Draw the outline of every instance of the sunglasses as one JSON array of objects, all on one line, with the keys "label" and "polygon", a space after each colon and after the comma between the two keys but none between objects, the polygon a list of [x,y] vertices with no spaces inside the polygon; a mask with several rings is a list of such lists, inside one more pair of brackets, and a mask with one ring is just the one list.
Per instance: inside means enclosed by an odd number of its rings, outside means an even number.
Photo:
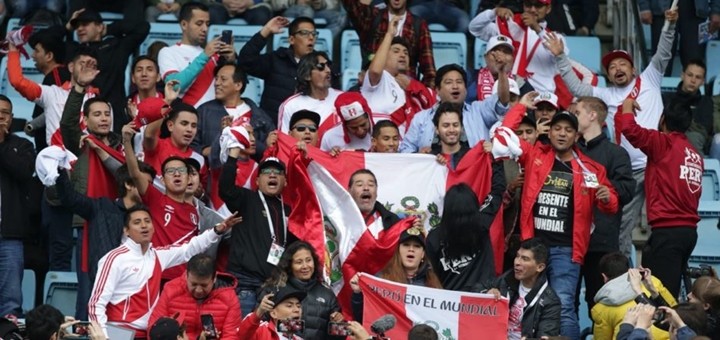
[{"label": "sunglasses", "polygon": [[319,32],[314,30],[313,31],[307,30],[298,30],[300,31],[296,31],[293,35],[299,35],[305,37],[311,36],[313,37],[317,37],[319,34]]},{"label": "sunglasses", "polygon": [[331,68],[332,66],[332,62],[328,60],[329,61],[327,61],[323,63],[318,62],[313,66],[319,71],[324,71],[326,67]]},{"label": "sunglasses", "polygon": [[184,174],[188,172],[188,171],[187,167],[169,167],[164,170],[164,174]]},{"label": "sunglasses", "polygon": [[313,125],[308,125],[298,124],[293,127],[293,129],[299,132],[305,132],[307,128],[310,132],[314,132],[313,133],[317,131],[317,127]]},{"label": "sunglasses", "polygon": [[284,173],[280,170],[275,168],[265,168],[261,170],[260,169],[259,173],[265,175],[269,175],[271,174],[276,175],[280,175]]}]

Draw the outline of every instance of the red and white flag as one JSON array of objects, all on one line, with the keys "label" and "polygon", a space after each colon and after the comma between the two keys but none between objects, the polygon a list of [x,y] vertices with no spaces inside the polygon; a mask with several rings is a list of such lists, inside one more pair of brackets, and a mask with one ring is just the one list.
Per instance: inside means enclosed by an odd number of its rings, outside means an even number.
[{"label": "red and white flag", "polygon": [[414,324],[425,324],[435,329],[441,339],[507,339],[507,329],[509,316],[509,303],[507,298],[501,298],[496,301],[493,295],[444,290],[410,285],[401,284],[364,274],[360,278],[359,284],[363,292],[363,315],[364,327],[368,330],[373,321],[387,314],[395,315],[397,321],[395,327],[384,334],[391,339],[404,339]]}]

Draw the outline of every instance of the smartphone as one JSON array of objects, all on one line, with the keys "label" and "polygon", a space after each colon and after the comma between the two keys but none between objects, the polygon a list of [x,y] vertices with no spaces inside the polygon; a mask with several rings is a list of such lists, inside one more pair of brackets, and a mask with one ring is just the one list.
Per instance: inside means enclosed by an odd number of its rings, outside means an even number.
[{"label": "smartphone", "polygon": [[201,317],[201,323],[203,327],[203,331],[204,331],[206,335],[206,339],[216,339],[218,338],[217,331],[215,327],[214,322],[212,315],[208,314],[202,314]]},{"label": "smartphone", "polygon": [[286,320],[278,320],[276,326],[277,332],[281,333],[285,333],[296,334],[304,332],[305,328],[305,321],[298,319],[288,319]]},{"label": "smartphone", "polygon": [[81,336],[89,336],[89,328],[91,324],[89,321],[82,321],[73,325],[73,333],[78,335]]},{"label": "smartphone", "polygon": [[233,34],[232,30],[223,30],[221,34],[221,41],[227,44],[230,44],[232,40],[232,34]]},{"label": "smartphone", "polygon": [[349,323],[345,322],[329,322],[328,325],[328,335],[335,336],[350,336],[353,334],[352,333],[348,328]]}]

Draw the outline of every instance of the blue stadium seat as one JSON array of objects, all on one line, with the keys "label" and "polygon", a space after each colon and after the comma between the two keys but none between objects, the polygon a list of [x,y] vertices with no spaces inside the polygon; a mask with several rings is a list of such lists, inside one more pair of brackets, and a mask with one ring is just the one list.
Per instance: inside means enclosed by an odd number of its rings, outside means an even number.
[{"label": "blue stadium seat", "polygon": [[353,86],[358,83],[358,74],[360,70],[356,69],[346,69],[343,71],[342,78],[342,91],[346,91]]},{"label": "blue stadium seat", "polygon": [[149,46],[156,41],[163,41],[169,46],[179,42],[182,38],[182,33],[178,23],[150,23],[150,31],[147,37],[140,45],[139,50],[140,55],[146,55]]},{"label": "blue stadium seat", "polygon": [[65,315],[75,315],[75,306],[78,287],[77,276],[76,272],[61,272],[51,271],[47,273],[44,285],[44,303],[51,305],[60,310]]},{"label": "blue stadium seat", "polygon": [[264,80],[250,76],[248,76],[248,83],[244,91],[241,96],[250,99],[255,102],[259,107],[260,101],[264,88]]},{"label": "blue stadium seat", "polygon": [[[16,118],[30,120],[32,119],[32,114],[35,104],[29,101],[23,97],[10,85],[7,70],[7,58],[3,58],[0,64],[0,93],[5,95],[10,99],[13,104],[13,113]],[[27,68],[23,67],[22,72],[25,77],[39,84],[43,82],[44,75],[37,70],[33,65],[31,68]]]},{"label": "blue stadium seat", "polygon": [[447,32],[449,30],[442,24],[437,23],[433,23],[428,25],[428,29],[431,31]]},{"label": "blue stadium seat", "polygon": [[599,73],[601,70],[601,53],[600,40],[596,37],[587,37],[567,36],[565,39],[569,53],[569,57],[574,60],[579,62],[594,72]]},{"label": "blue stadium seat", "polygon": [[606,78],[602,75],[598,75],[598,80],[597,87],[607,87],[607,85]]},{"label": "blue stadium seat", "polygon": [[227,25],[248,25],[248,22],[245,20],[241,18],[233,18],[229,20],[228,19]]},{"label": "blue stadium seat", "polygon": [[[720,77],[720,64],[717,60],[718,56],[720,56],[720,40],[712,40],[707,43],[706,54],[707,66],[706,79],[711,79],[714,77]],[[710,62],[714,60],[716,62]]]},{"label": "blue stadium seat", "polygon": [[713,90],[711,95],[714,96],[720,95],[720,75],[716,76],[715,75],[715,79],[713,81]]},{"label": "blue stadium seat", "polygon": [[676,77],[663,77],[661,84],[661,91],[664,92],[675,92],[679,83],[680,83],[681,79],[682,78]]},{"label": "blue stadium seat", "polygon": [[362,58],[359,37],[354,29],[350,29],[342,32],[340,49],[341,67],[342,70],[353,69],[361,70],[362,64]]},{"label": "blue stadium seat", "polygon": [[[233,33],[234,43],[233,45],[236,53],[240,51],[245,44],[257,33],[262,29],[262,26],[248,26],[226,25],[213,25],[209,27],[207,39],[209,41],[216,37],[220,36],[223,30],[231,30]],[[260,52],[264,54],[265,49]]]},{"label": "blue stadium seat", "polygon": [[[326,52],[329,56],[331,60],[333,56],[333,39],[332,32],[328,29],[319,28],[317,30],[319,34],[316,40],[314,49],[317,51],[321,51]],[[276,49],[279,47],[289,47],[289,38],[287,34],[279,34],[273,36],[273,48]]]},{"label": "blue stadium seat", "polygon": [[99,12],[100,16],[102,17],[103,21],[116,21],[123,20],[124,16],[120,13],[110,12]]},{"label": "blue stadium seat", "polygon": [[474,63],[473,67],[477,70],[485,66],[485,61],[484,57],[486,49],[487,43],[486,41],[476,38],[475,40],[474,53],[473,57],[474,59]]},{"label": "blue stadium seat", "polygon": [[26,312],[34,308],[35,304],[36,282],[36,276],[34,271],[29,269],[25,269],[23,273],[22,286],[22,308],[24,312]]},{"label": "blue stadium seat", "polygon": [[173,13],[165,13],[159,15],[156,20],[158,22],[163,22],[176,23],[179,21],[178,20],[177,16]]},{"label": "blue stadium seat", "polygon": [[[702,181],[702,195],[700,201],[699,211],[701,214],[705,211],[710,212],[718,210],[720,212],[720,161],[712,158],[704,158],[704,169]],[[707,202],[710,204],[703,204]]]},{"label": "blue stadium seat", "polygon": [[651,26],[647,24],[642,25],[643,29],[643,33],[645,45],[648,57],[652,55],[652,47]]},{"label": "blue stadium seat", "polygon": [[431,32],[431,36],[433,48],[433,52],[436,68],[439,68],[447,64],[458,64],[466,69],[467,39],[464,33],[450,32]]},{"label": "blue stadium seat", "polygon": [[701,220],[698,224],[698,240],[693,255],[706,257],[709,256],[718,256],[718,264],[720,264],[720,255],[717,251],[717,245],[720,244],[720,231],[717,224],[720,220],[720,161],[710,158],[705,158],[704,163],[705,169],[703,173],[702,184],[702,195],[700,201],[698,210]]}]

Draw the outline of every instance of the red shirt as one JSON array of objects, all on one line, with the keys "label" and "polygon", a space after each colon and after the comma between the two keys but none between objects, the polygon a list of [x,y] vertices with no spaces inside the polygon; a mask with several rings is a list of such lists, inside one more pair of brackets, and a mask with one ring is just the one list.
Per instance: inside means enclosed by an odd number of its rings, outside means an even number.
[{"label": "red shirt", "polygon": [[[152,240],[153,246],[157,248],[177,244],[181,244],[185,243],[198,234],[199,215],[196,207],[191,204],[178,202],[161,192],[151,184],[150,184],[142,197],[143,203],[149,207],[154,228],[154,234]],[[185,269],[185,265],[168,268],[164,271],[162,277],[165,280],[172,279],[181,275]]]},{"label": "red shirt", "polygon": [[652,228],[665,227],[679,227],[683,226],[696,227],[700,219],[698,212],[699,201],[701,196],[704,164],[702,155],[698,154],[688,140],[685,134],[676,132],[666,133],[641,127],[635,120],[634,115],[623,113],[621,119],[622,133],[632,145],[647,155],[648,159],[645,175],[645,191],[647,199],[647,211],[648,223]]},{"label": "red shirt", "polygon": [[171,143],[171,138],[167,138],[159,139],[156,146],[153,150],[144,150],[144,161],[154,168],[158,175],[162,175],[162,164],[165,159],[172,156],[178,156],[184,158],[188,158],[192,156],[193,151],[189,146],[186,151],[182,151]]}]

